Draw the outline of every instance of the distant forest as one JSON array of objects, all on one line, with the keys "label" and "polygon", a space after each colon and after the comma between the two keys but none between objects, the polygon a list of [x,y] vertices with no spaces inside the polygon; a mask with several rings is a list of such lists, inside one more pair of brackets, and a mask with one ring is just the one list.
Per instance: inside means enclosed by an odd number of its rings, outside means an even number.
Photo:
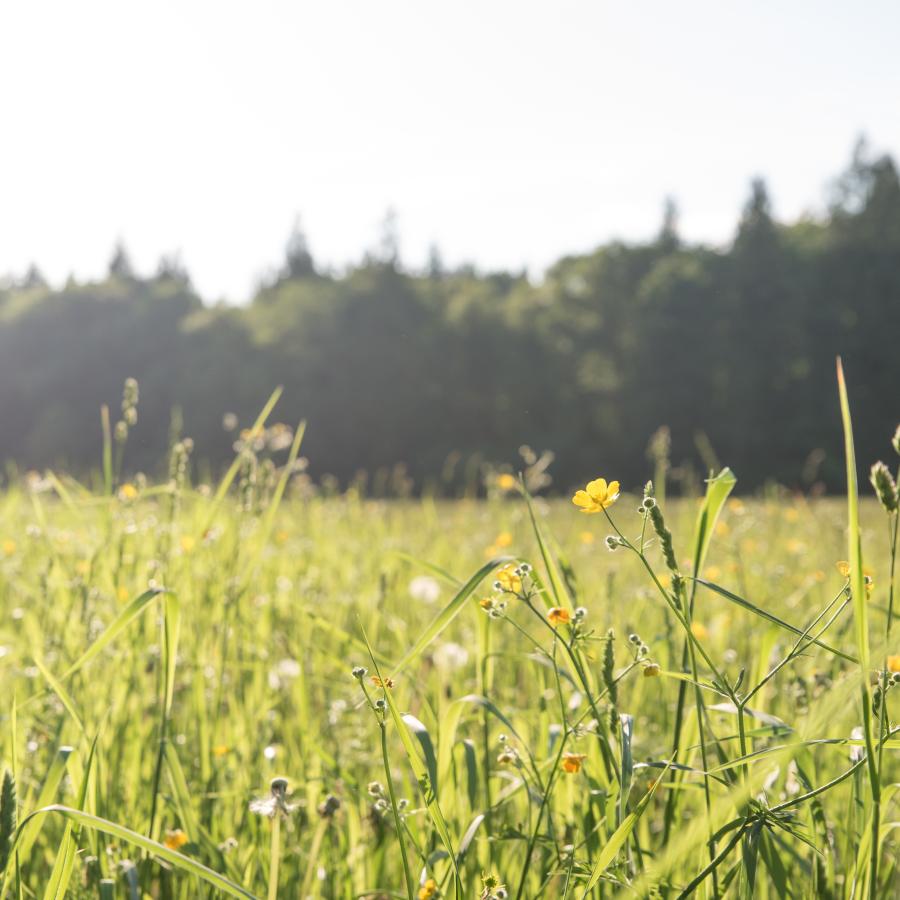
[{"label": "distant forest", "polygon": [[720,247],[687,244],[679,235],[676,209],[669,203],[657,236],[646,243],[611,242],[588,254],[560,259],[537,284],[521,274],[444,268],[436,252],[426,272],[404,268],[389,230],[379,250],[340,274],[317,266],[301,231],[290,237],[282,269],[263,283],[247,306],[205,306],[178,260],[163,260],[152,278],[136,274],[123,247],[117,248],[104,281],[49,287],[37,267],[0,285],[0,457],[21,469],[63,465],[78,474],[100,467],[100,403],[117,410],[126,376],[140,382],[139,418],[127,448],[126,467],[156,475],[163,471],[174,415],[195,443],[195,458],[216,469],[232,456],[235,436],[222,427],[227,413],[248,426],[276,385],[286,388],[272,420],[309,423],[303,449],[313,475],[333,474],[342,482],[402,463],[417,487],[443,476],[450,490],[459,489],[467,459],[517,465],[520,445],[554,452],[554,487],[561,489],[601,474],[636,489],[649,472],[647,443],[660,426],[669,426],[673,464],[700,477],[717,460],[732,466],[745,490],[773,481],[798,489],[841,489],[841,438],[834,373],[834,356],[842,354],[850,386],[861,467],[884,453],[900,415],[900,179],[893,159],[869,154],[861,144],[847,170],[834,184],[827,213],[788,224],[773,220],[766,186],[755,180],[730,244]]}]

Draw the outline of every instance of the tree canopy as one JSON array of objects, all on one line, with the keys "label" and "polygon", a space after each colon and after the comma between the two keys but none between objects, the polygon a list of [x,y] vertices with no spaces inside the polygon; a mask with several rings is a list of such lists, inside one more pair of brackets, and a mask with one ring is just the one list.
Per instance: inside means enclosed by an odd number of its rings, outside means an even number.
[{"label": "tree canopy", "polygon": [[99,403],[115,405],[125,377],[136,377],[141,384],[141,415],[129,447],[128,466],[154,471],[165,458],[173,409],[179,410],[199,457],[216,466],[229,457],[233,438],[221,426],[227,412],[248,424],[275,385],[285,386],[277,418],[310,422],[304,447],[314,473],[332,473],[342,480],[403,462],[419,485],[444,470],[449,453],[513,462],[521,445],[554,450],[556,484],[565,487],[601,472],[628,485],[645,475],[648,438],[662,425],[671,431],[673,460],[701,473],[713,457],[732,465],[746,488],[773,478],[792,487],[841,487],[839,429],[834,390],[834,356],[841,354],[851,382],[860,459],[875,458],[896,424],[900,407],[900,178],[890,156],[871,156],[862,145],[833,191],[828,213],[788,224],[775,220],[765,183],[754,181],[731,243],[724,247],[689,245],[679,236],[677,207],[667,200],[661,229],[649,243],[610,242],[589,254],[562,258],[536,283],[517,273],[479,273],[471,267],[447,268],[435,247],[424,272],[402,266],[393,215],[387,218],[379,250],[345,272],[330,272],[317,264],[299,223],[289,238],[283,263],[245,307],[204,306],[178,257],[164,258],[152,278],[136,274],[123,244],[116,246],[105,281],[51,288],[36,266],[0,287],[0,455],[27,468],[64,464],[80,472],[98,465],[100,454]]}]

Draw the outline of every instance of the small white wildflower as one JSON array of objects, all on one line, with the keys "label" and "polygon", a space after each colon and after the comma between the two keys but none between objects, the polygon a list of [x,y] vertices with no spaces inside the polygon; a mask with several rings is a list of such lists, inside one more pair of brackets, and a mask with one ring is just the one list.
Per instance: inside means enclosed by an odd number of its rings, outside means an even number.
[{"label": "small white wildflower", "polygon": [[440,586],[436,579],[426,575],[414,577],[409,584],[409,592],[412,599],[422,603],[431,604],[439,599],[441,591]]}]

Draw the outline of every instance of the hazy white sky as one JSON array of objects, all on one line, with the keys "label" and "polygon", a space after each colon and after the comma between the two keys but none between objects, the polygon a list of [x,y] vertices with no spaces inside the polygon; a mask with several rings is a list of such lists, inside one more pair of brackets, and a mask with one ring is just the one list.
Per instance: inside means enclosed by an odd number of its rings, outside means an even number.
[{"label": "hazy white sky", "polygon": [[102,274],[115,239],[123,237],[140,271],[152,271],[161,253],[179,250],[205,298],[246,299],[258,274],[278,262],[294,217],[301,214],[316,259],[342,266],[376,243],[378,225],[390,205],[397,211],[404,262],[420,265],[433,241],[449,263],[473,261],[481,267],[528,267],[534,273],[563,253],[586,250],[611,237],[642,238],[657,230],[664,195],[673,194],[682,208],[682,233],[690,239],[727,240],[753,174],[768,178],[778,215],[788,218],[821,206],[827,182],[846,165],[856,136],[865,131],[875,148],[900,152],[900,4],[893,0],[747,0],[614,2],[506,0],[357,0],[228,2],[224,0],[27,0],[0,0],[0,271],[21,271],[34,260],[53,281]]}]

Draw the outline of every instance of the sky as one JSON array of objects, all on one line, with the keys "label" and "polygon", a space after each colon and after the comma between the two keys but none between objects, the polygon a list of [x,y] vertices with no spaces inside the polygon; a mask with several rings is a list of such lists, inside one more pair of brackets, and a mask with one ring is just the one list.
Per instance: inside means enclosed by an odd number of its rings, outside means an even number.
[{"label": "sky", "polygon": [[755,0],[662,2],[433,0],[334,0],[330,2],[197,0],[33,0],[0,2],[0,272],[22,272],[34,261],[52,282],[102,276],[116,240],[124,241],[139,272],[152,273],[161,254],[180,253],[204,299],[246,302],[259,278],[279,264],[291,226],[299,215],[316,261],[336,268],[351,264],[376,245],[387,209],[395,210],[404,264],[422,266],[433,243],[449,266],[468,261],[483,269],[526,269],[534,277],[563,254],[585,252],[610,239],[643,240],[658,230],[667,194],[679,203],[681,234],[690,241],[728,242],[753,176],[767,178],[777,216],[788,220],[823,208],[829,183],[848,163],[856,138],[865,133],[874,149],[900,155],[900,53],[900,5],[893,0]]}]

